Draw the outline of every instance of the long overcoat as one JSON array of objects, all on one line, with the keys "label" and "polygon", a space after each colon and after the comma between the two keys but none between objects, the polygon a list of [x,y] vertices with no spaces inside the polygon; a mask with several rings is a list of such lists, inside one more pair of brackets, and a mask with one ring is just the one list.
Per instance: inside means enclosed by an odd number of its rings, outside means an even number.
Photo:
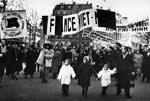
[{"label": "long overcoat", "polygon": [[150,77],[150,55],[149,55],[146,53],[145,53],[143,58],[143,62],[142,73],[145,74],[145,75]]},{"label": "long overcoat", "polygon": [[120,54],[118,58],[117,68],[117,72],[118,82],[119,87],[124,88],[129,88],[130,86],[131,72],[134,71],[133,66],[133,59],[132,55],[129,54],[128,53],[124,59],[122,54]]},{"label": "long overcoat", "polygon": [[58,73],[60,68],[62,59],[62,55],[60,51],[56,51],[55,50],[54,55],[52,59],[52,73]]},{"label": "long overcoat", "polygon": [[28,74],[33,74],[36,70],[36,63],[35,65],[37,58],[37,54],[35,50],[30,50],[30,49],[26,52],[26,56],[25,60],[26,64],[26,68],[24,70],[25,73]]},{"label": "long overcoat", "polygon": [[12,72],[21,71],[22,69],[22,64],[23,56],[23,52],[21,52],[21,50],[16,49],[18,48],[12,48],[9,53],[9,68],[11,71]]},{"label": "long overcoat", "polygon": [[92,75],[93,72],[96,77],[97,77],[96,71],[94,71],[94,69],[90,63],[82,63],[81,65],[80,63],[79,69],[77,73],[78,83],[79,86],[86,87],[90,86],[90,78]]}]

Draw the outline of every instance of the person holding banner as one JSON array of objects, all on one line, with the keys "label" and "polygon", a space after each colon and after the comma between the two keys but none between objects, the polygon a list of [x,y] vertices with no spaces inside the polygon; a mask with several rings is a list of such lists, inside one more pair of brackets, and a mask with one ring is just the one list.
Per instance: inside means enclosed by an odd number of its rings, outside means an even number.
[{"label": "person holding banner", "polygon": [[0,89],[2,87],[2,83],[4,72],[4,70],[8,63],[8,51],[6,43],[6,40],[2,39],[1,41],[0,52]]}]

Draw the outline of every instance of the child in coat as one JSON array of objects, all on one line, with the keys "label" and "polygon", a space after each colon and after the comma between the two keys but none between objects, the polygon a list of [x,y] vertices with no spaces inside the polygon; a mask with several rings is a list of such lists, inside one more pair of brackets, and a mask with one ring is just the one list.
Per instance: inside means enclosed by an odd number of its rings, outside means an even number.
[{"label": "child in coat", "polygon": [[74,76],[76,76],[74,71],[72,67],[71,68],[69,59],[66,59],[59,72],[57,79],[60,80],[62,87],[62,94],[66,96],[68,96],[69,90],[69,86],[71,82],[71,77],[74,78],[76,77]]},{"label": "child in coat", "polygon": [[108,63],[104,65],[101,71],[99,71],[98,76],[98,78],[101,78],[101,83],[102,89],[101,96],[105,96],[106,95],[106,91],[111,82],[111,75],[115,74],[116,72],[116,68],[115,68],[112,70],[109,69],[109,64]]}]

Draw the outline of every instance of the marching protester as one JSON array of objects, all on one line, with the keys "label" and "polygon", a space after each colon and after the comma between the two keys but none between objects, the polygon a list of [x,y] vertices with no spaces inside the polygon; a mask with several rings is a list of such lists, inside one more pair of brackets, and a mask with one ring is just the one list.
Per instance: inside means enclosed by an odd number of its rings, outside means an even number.
[{"label": "marching protester", "polygon": [[64,60],[69,59],[72,64],[73,56],[71,49],[71,46],[67,46],[67,47],[63,55],[62,61],[66,61]]},{"label": "marching protester", "polygon": [[102,97],[106,95],[106,91],[111,82],[111,75],[115,74],[117,70],[116,69],[115,67],[113,70],[109,69],[110,67],[109,68],[109,63],[108,63],[104,65],[101,71],[99,71],[98,76],[98,78],[101,78],[101,82],[102,90],[101,95]]},{"label": "marching protester", "polygon": [[79,54],[79,50],[77,46],[74,46],[72,50],[70,51],[72,51],[72,55],[73,59],[71,60],[73,60],[71,64],[71,65],[73,68],[75,72],[76,73],[77,73],[79,65],[80,65]]},{"label": "marching protester", "polygon": [[[34,47],[36,52],[37,58],[39,56],[41,49],[40,45],[39,44],[40,43],[35,44]],[[40,70],[40,65],[38,64],[36,64],[37,69],[38,73]]]},{"label": "marching protester", "polygon": [[90,85],[90,78],[92,75],[93,72],[95,76],[97,79],[97,75],[96,72],[93,67],[91,63],[91,60],[89,56],[84,56],[83,61],[84,62],[80,64],[78,71],[76,75],[77,75],[78,83],[78,85],[82,87],[82,95],[85,97],[87,97],[88,88]]},{"label": "marching protester", "polygon": [[36,52],[34,48],[34,45],[30,46],[26,53],[25,60],[26,66],[24,70],[24,78],[26,79],[28,75],[30,75],[32,79],[34,74],[34,73],[36,70],[36,64],[37,56]]},{"label": "marching protester", "polygon": [[74,78],[75,78],[75,74],[74,70],[71,66],[70,64],[70,60],[68,59],[67,58],[64,62],[64,63],[61,68],[58,75],[57,79],[60,80],[62,87],[62,94],[66,96],[68,96],[69,90],[69,86],[71,82],[71,77]]},{"label": "marching protester", "polygon": [[[39,53],[38,57],[36,61],[36,65],[39,66],[39,70],[40,74],[39,78],[43,78],[44,74],[44,65],[45,65],[44,61],[44,57],[46,44],[45,44],[41,46],[41,51]],[[42,81],[43,81],[43,80],[42,79]]]},{"label": "marching protester", "polygon": [[98,49],[94,50],[92,50],[92,55],[93,61],[95,64],[93,66],[97,73],[101,70],[100,65],[101,63],[102,65],[101,57],[102,59],[101,53],[100,55],[100,50]]},{"label": "marching protester", "polygon": [[22,67],[23,53],[21,48],[22,47],[18,45],[20,44],[13,43],[11,48],[9,52],[9,64],[8,62],[9,66],[9,67],[11,71],[11,75],[12,79],[16,79],[17,81],[19,73],[22,69]]},{"label": "marching protester", "polygon": [[147,48],[144,52],[143,55],[143,60],[142,73],[143,74],[142,81],[143,82],[144,82],[146,78],[147,82],[150,82],[150,66],[149,68],[150,64],[150,49]]},{"label": "marching protester", "polygon": [[[9,76],[11,75],[11,70],[9,62],[9,57],[8,60],[8,64],[6,66],[6,74],[4,75]],[[7,42],[7,49],[8,57],[10,52],[10,51],[12,47],[12,44],[9,42]]]},{"label": "marching protester", "polygon": [[52,64],[52,78],[55,79],[57,78],[57,75],[61,66],[62,58],[62,54],[60,50],[59,49],[59,45],[58,43],[55,47],[54,51],[54,55],[52,59],[53,59]]},{"label": "marching protester", "polygon": [[40,65],[41,69],[40,76],[42,79],[42,83],[47,83],[48,81],[49,74],[51,69],[52,69],[52,64],[54,53],[53,46],[51,44],[47,43],[46,42],[43,46],[43,48],[40,53],[37,59],[36,63],[39,65]]},{"label": "marching protester", "polygon": [[8,51],[6,43],[6,40],[2,39],[1,41],[0,52],[0,89],[2,87],[2,83],[4,74],[4,70],[6,67],[8,63]]},{"label": "marching protester", "polygon": [[135,75],[133,67],[133,59],[131,55],[129,54],[128,53],[128,48],[126,47],[122,47],[122,55],[121,53],[118,57],[117,64],[117,78],[118,82],[117,87],[117,91],[116,95],[120,95],[121,93],[121,91],[122,87],[125,91],[125,96],[128,98],[132,98],[132,96],[130,94],[130,85],[131,75]]},{"label": "marching protester", "polygon": [[140,79],[142,75],[141,71],[143,63],[143,55],[139,53],[141,52],[138,50],[137,50],[133,57],[134,62],[134,66],[136,73],[138,81]]},{"label": "marching protester", "polygon": [[45,44],[45,48],[44,59],[44,69],[43,67],[44,71],[43,69],[44,73],[44,76],[43,74],[42,81],[43,83],[47,83],[48,81],[49,74],[52,68],[52,63],[53,59],[52,59],[54,55],[54,53],[53,46],[50,44]]}]

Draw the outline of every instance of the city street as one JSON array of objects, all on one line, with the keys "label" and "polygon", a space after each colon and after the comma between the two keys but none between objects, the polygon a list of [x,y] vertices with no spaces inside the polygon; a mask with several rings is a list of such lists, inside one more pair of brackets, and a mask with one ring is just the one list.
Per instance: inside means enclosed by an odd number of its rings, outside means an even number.
[{"label": "city street", "polygon": [[[131,101],[150,101],[150,58],[150,12],[150,0],[37,0],[13,0],[0,0],[0,101]],[[148,79],[143,82],[140,80],[135,80],[135,87],[133,87],[129,90],[130,85],[129,81],[136,78],[135,74],[141,74]],[[98,78],[102,78],[102,88],[101,85],[101,80],[91,77],[91,85],[88,89],[88,94],[87,91],[87,87],[89,84],[89,78],[94,69],[90,69],[93,68],[97,71],[102,70],[97,74]],[[127,89],[122,91],[120,95],[120,88],[117,95],[116,79],[112,76],[112,81],[110,85],[111,76],[117,73],[118,81],[118,87]],[[76,72],[79,79],[79,84],[77,79],[72,79],[71,84],[70,83],[70,76],[75,77]],[[44,76],[42,80],[38,71],[42,67]],[[59,80],[55,79],[59,70],[60,72],[58,78]],[[69,88],[69,97],[68,94],[68,85],[66,84],[70,84]],[[78,85],[80,85],[84,88],[82,94],[82,88]],[[18,76],[18,71],[21,71],[19,77]],[[36,71],[36,66],[40,67]],[[106,96],[103,96],[107,90]],[[50,75],[48,76],[49,71],[51,71]],[[7,75],[11,73],[11,77]],[[26,76],[30,73],[29,77]],[[48,83],[47,78],[49,78]]]},{"label": "city street", "polygon": [[48,82],[49,83],[41,83],[41,81],[39,78],[39,74],[37,71],[34,76],[35,77],[31,79],[30,76],[28,79],[24,79],[22,74],[20,74],[19,80],[13,80],[9,77],[5,77],[4,80],[4,85],[1,89],[0,87],[0,101],[72,101],[109,101],[107,100],[116,101],[130,101],[128,100],[137,101],[150,101],[150,83],[142,83],[138,81],[136,81],[136,84],[135,88],[131,89],[131,94],[133,98],[131,99],[129,99],[124,96],[124,92],[122,89],[122,94],[118,96],[115,95],[116,91],[115,83],[114,79],[112,83],[109,87],[107,91],[107,95],[105,97],[101,97],[101,91],[100,80],[96,80],[93,78],[91,78],[91,86],[88,91],[88,97],[86,98],[82,97],[81,94],[81,89],[77,84],[77,80],[73,80],[71,84],[70,89],[69,96],[62,96],[61,93],[61,86],[58,80],[54,80],[50,78]]}]

